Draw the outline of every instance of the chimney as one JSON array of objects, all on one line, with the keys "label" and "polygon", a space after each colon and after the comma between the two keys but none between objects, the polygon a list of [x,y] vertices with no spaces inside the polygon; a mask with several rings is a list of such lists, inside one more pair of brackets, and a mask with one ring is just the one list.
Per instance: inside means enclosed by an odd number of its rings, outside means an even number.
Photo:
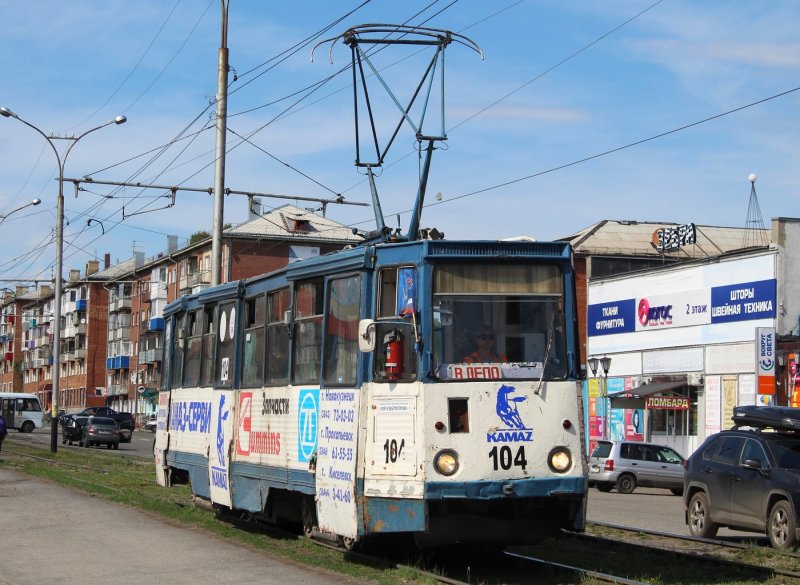
[{"label": "chimney", "polygon": [[87,262],[85,270],[85,276],[89,276],[99,271],[99,261],[95,260],[92,260]]},{"label": "chimney", "polygon": [[261,199],[256,198],[251,195],[248,198],[248,221],[252,221],[261,217],[263,213],[263,208],[261,203]]},{"label": "chimney", "polygon": [[104,269],[109,269],[111,265],[111,260],[110,253],[105,253],[104,258]]},{"label": "chimney", "polygon": [[134,268],[137,269],[141,267],[144,263],[145,257],[145,253],[142,251],[135,251],[134,254]]},{"label": "chimney", "polygon": [[15,297],[19,297],[27,293],[28,289],[26,286],[16,286],[15,289]]},{"label": "chimney", "polygon": [[178,245],[178,237],[175,235],[167,235],[168,245],[168,253],[173,253],[177,251]]},{"label": "chimney", "polygon": [[81,274],[79,269],[70,269],[69,272],[68,282],[75,282],[79,280],[80,280],[80,274]]},{"label": "chimney", "polygon": [[53,291],[52,287],[48,285],[44,285],[39,288],[39,298],[44,298],[51,295]]}]

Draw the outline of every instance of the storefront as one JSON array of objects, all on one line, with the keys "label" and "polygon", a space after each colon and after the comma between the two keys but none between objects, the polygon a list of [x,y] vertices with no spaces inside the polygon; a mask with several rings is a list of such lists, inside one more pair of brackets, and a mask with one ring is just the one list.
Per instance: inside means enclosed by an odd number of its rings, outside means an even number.
[{"label": "storefront", "polygon": [[769,404],[775,400],[778,359],[776,332],[778,313],[778,253],[773,247],[629,275],[589,281],[587,321],[587,355],[606,357],[607,370],[590,372],[585,396],[589,425],[589,440],[620,438],[650,441],[669,445],[687,457],[708,435],[730,426],[733,406],[748,404]]}]

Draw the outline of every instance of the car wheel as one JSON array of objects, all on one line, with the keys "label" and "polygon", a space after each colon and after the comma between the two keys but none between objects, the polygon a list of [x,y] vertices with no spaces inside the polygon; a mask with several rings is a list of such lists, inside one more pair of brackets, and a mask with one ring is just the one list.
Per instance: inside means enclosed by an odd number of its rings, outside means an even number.
[{"label": "car wheel", "polygon": [[632,475],[626,474],[619,477],[617,481],[616,486],[618,492],[624,494],[629,494],[633,492],[636,487],[636,480]]},{"label": "car wheel", "polygon": [[613,484],[605,483],[597,483],[595,486],[598,491],[606,493],[611,491],[614,487]]},{"label": "car wheel", "polygon": [[62,436],[62,444],[66,444],[67,442],[67,438]]},{"label": "car wheel", "polygon": [[29,421],[27,421],[22,424],[21,429],[22,433],[30,433],[34,430],[35,426],[33,422]]},{"label": "car wheel", "polygon": [[682,496],[683,494],[683,489],[681,488],[671,488],[670,490],[673,495],[678,496]]},{"label": "car wheel", "polygon": [[777,502],[772,508],[770,512],[768,524],[768,534],[772,547],[779,550],[786,550],[794,548],[797,542],[796,535],[796,522],[792,512],[791,507],[787,501],[782,500]]},{"label": "car wheel", "polygon": [[112,445],[111,443],[107,443],[106,445],[108,450],[111,450],[112,449]]},{"label": "car wheel", "polygon": [[116,450],[120,449],[119,448],[119,443],[114,443],[113,445],[113,449]]},{"label": "car wheel", "polygon": [[711,521],[710,510],[706,494],[703,492],[697,492],[692,497],[689,504],[688,517],[689,529],[692,536],[702,538],[712,538],[717,535],[718,526]]}]

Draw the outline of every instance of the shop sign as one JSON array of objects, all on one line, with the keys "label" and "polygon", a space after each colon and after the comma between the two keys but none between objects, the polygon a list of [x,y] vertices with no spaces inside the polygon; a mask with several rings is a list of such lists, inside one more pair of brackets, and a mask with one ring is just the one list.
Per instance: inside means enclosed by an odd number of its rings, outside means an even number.
[{"label": "shop sign", "polygon": [[658,229],[653,233],[652,238],[653,245],[659,252],[672,251],[678,250],[683,246],[696,243],[696,228],[694,223],[671,227],[667,227]]},{"label": "shop sign", "polygon": [[690,406],[688,397],[682,396],[671,397],[663,396],[651,396],[646,398],[646,408],[653,410],[689,410]]},{"label": "shop sign", "polygon": [[759,395],[773,395],[775,392],[776,368],[776,360],[775,351],[776,349],[775,328],[771,327],[760,327],[756,329],[756,349],[755,353],[756,357],[756,361],[757,391]]},{"label": "shop sign", "polygon": [[635,331],[635,299],[625,299],[617,301],[589,305],[587,313],[588,325],[588,336],[594,336],[631,332]]},{"label": "shop sign", "polygon": [[714,287],[711,290],[711,323],[734,322],[767,318],[774,318],[776,314],[776,279]]}]

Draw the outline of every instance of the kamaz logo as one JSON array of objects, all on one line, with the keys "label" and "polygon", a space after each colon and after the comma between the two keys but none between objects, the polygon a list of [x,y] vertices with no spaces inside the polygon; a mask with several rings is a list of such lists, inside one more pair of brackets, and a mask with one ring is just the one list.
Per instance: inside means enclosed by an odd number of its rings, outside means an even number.
[{"label": "kamaz logo", "polygon": [[496,404],[496,412],[500,420],[509,428],[503,429],[498,429],[491,432],[487,433],[487,442],[492,443],[523,442],[533,442],[533,431],[524,424],[518,410],[518,403],[526,401],[527,396],[515,396],[515,387],[503,384],[498,390]]},{"label": "kamaz logo", "polygon": [[533,442],[533,434],[532,430],[518,431],[500,430],[492,433],[487,433],[487,442],[492,443],[530,442]]}]

